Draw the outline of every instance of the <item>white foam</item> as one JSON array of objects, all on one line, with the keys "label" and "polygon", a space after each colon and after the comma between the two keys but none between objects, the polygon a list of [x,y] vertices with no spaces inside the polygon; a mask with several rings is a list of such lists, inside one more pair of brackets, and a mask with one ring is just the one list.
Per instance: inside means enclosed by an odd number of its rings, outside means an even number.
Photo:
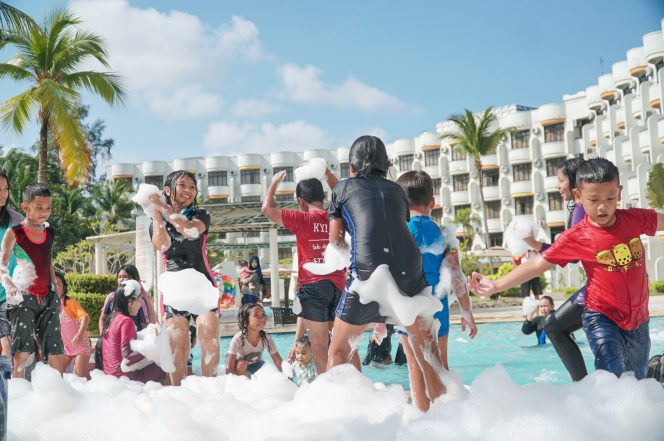
[{"label": "white foam", "polygon": [[522,313],[524,316],[528,316],[536,311],[539,305],[539,301],[531,297],[526,297],[523,299],[522,308]]},{"label": "white foam", "polygon": [[141,183],[135,195],[130,199],[134,202],[142,207],[146,215],[147,215],[153,218],[158,215],[158,211],[155,207],[153,202],[149,198],[154,195],[159,195],[161,201],[164,205],[167,202],[161,190],[156,186],[151,184]]},{"label": "white foam", "polygon": [[517,217],[509,223],[503,235],[505,244],[507,248],[513,256],[518,257],[524,254],[532,248],[524,239],[526,237],[531,235],[536,237],[539,229],[533,222],[531,217]]},{"label": "white foam", "polygon": [[321,158],[312,158],[305,161],[298,167],[294,171],[294,177],[296,183],[302,180],[307,179],[315,178],[320,180],[324,179],[327,167],[327,163],[325,159]]},{"label": "white foam", "polygon": [[[89,383],[67,374],[63,379],[53,370],[41,364],[33,372],[33,383],[15,379],[9,381],[9,440],[112,441],[135,438],[139,434],[142,441],[196,440],[200,441],[284,439],[298,441],[317,439],[334,440],[385,440],[412,441],[442,439],[461,440],[515,440],[519,439],[566,440],[600,439],[604,441],[659,440],[664,430],[664,389],[654,380],[636,381],[630,374],[619,378],[602,371],[594,372],[580,382],[560,386],[541,383],[518,387],[501,366],[487,369],[472,383],[470,396],[437,400],[427,414],[421,414],[408,403],[408,396],[400,386],[373,383],[349,365],[335,367],[299,389],[269,363],[251,378],[223,375],[217,378],[187,377],[181,387],[164,387],[155,383],[143,384],[94,372]],[[539,379],[546,380],[547,372]]]},{"label": "white foam", "polygon": [[31,263],[22,259],[17,259],[17,264],[14,270],[12,277],[12,281],[13,283],[19,291],[26,291],[28,287],[30,287],[36,278],[37,276],[34,264]]},{"label": "white foam", "polygon": [[197,228],[195,227],[191,227],[193,228],[188,228],[184,230],[184,237],[188,239],[193,240],[198,239],[198,238],[200,234]]},{"label": "white foam", "polygon": [[411,326],[417,317],[432,318],[434,314],[442,309],[442,305],[438,298],[432,296],[431,287],[427,287],[421,292],[413,297],[409,297],[402,293],[391,274],[388,265],[379,265],[365,282],[356,277],[348,290],[358,293],[361,302],[365,304],[375,301],[379,304],[379,311],[382,316],[386,317],[389,323],[402,326]]},{"label": "white foam", "polygon": [[177,310],[186,311],[199,315],[214,309],[218,307],[219,290],[201,273],[192,268],[188,268],[180,271],[166,271],[159,276],[159,289],[163,295],[163,302]]},{"label": "white foam", "polygon": [[166,325],[149,324],[147,327],[137,333],[137,339],[130,342],[130,346],[132,350],[140,353],[148,359],[161,367],[164,372],[171,373],[175,371],[173,352],[170,343],[170,334]]},{"label": "white foam", "polygon": [[307,271],[317,275],[325,275],[350,267],[351,262],[350,259],[350,248],[346,240],[346,246],[342,248],[339,248],[332,244],[328,244],[323,255],[323,263],[306,262],[303,266]]}]

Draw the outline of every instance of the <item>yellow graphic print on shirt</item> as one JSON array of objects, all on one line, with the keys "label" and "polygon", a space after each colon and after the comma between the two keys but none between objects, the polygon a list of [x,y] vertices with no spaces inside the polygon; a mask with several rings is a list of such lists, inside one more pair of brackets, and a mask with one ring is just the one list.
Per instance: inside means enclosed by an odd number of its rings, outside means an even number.
[{"label": "yellow graphic print on shirt", "polygon": [[596,253],[596,258],[597,262],[606,265],[605,271],[613,271],[624,272],[641,265],[640,260],[643,256],[643,246],[640,238],[634,238],[629,240],[627,244],[623,243],[617,245],[613,245],[611,250],[604,250]]}]

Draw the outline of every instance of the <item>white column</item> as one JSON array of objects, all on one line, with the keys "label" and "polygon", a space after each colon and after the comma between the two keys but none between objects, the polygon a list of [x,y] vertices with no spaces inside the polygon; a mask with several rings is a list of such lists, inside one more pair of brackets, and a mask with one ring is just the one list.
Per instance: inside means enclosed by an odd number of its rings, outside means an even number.
[{"label": "white column", "polygon": [[278,241],[277,228],[270,228],[269,233],[269,247],[270,265],[271,287],[271,293],[272,299],[270,304],[274,307],[279,307],[281,300],[281,294],[279,290],[279,273],[278,250]]},{"label": "white column", "polygon": [[106,251],[103,245],[99,240],[95,244],[95,274],[106,274]]}]

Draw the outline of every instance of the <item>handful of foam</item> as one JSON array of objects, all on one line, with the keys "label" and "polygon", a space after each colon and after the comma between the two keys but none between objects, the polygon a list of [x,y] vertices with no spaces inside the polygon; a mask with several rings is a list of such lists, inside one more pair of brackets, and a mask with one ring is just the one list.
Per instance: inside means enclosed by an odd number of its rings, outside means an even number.
[{"label": "handful of foam", "polygon": [[311,159],[304,161],[299,167],[294,170],[294,175],[296,183],[302,180],[307,179],[315,178],[320,180],[324,179],[327,167],[327,163],[325,159],[321,158],[311,158]]},{"label": "handful of foam", "polygon": [[516,218],[511,221],[505,230],[504,235],[504,239],[506,247],[514,257],[518,257],[524,254],[531,249],[531,246],[523,239],[529,236],[536,236],[539,230],[539,229],[533,222],[531,218]]},{"label": "handful of foam", "polygon": [[131,199],[132,201],[141,206],[145,213],[147,215],[153,218],[158,215],[158,211],[154,204],[149,198],[154,195],[159,195],[162,204],[166,203],[165,197],[160,189],[156,186],[151,184],[141,183],[135,195]]},{"label": "handful of foam", "polygon": [[525,297],[522,304],[522,312],[524,316],[527,316],[534,313],[537,309],[539,305],[539,301],[530,297]]},{"label": "handful of foam", "polygon": [[350,236],[346,233],[344,243],[346,244],[341,248],[340,248],[332,244],[328,244],[323,254],[323,263],[318,263],[308,262],[303,265],[305,269],[313,274],[320,275],[325,275],[350,267]]},{"label": "handful of foam", "polygon": [[163,303],[170,306],[176,310],[185,311],[198,315],[203,314],[218,307],[219,290],[203,274],[192,268],[188,268],[178,271],[166,271],[159,276],[159,288],[163,296]]},{"label": "handful of foam", "polygon": [[[161,367],[164,372],[171,373],[175,371],[174,358],[170,343],[170,334],[165,324],[159,325],[151,323],[144,329],[137,333],[137,339],[130,342],[130,346],[132,350],[140,353],[147,359]],[[123,365],[121,369],[125,372],[129,372],[140,369],[146,364],[139,362],[129,366]]]}]

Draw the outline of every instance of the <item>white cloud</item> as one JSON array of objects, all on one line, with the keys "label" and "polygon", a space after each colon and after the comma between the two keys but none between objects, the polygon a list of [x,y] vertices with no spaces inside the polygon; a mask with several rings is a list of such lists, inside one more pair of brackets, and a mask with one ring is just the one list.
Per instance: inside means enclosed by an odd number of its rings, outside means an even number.
[{"label": "white cloud", "polygon": [[239,99],[234,105],[232,111],[233,116],[240,118],[259,118],[265,115],[273,113],[282,110],[280,106],[269,101],[254,99]]},{"label": "white cloud", "polygon": [[[152,8],[141,8],[132,6],[125,0],[92,1],[88,0],[71,0],[70,6],[84,21],[84,28],[93,30],[104,37],[112,69],[124,76],[130,91],[130,98],[144,104],[157,113],[168,117],[187,118],[213,114],[219,110],[221,77],[230,64],[240,61],[256,61],[264,57],[255,24],[241,17],[235,16],[227,23],[216,28],[209,27],[194,15],[173,10],[165,13]],[[184,112],[161,111],[168,102],[175,103],[189,110]]]},{"label": "white cloud", "polygon": [[220,121],[209,124],[203,145],[209,154],[235,154],[249,151],[253,153],[266,153],[284,150],[301,150],[315,148],[328,148],[331,144],[330,136],[323,128],[299,120],[279,125],[275,125],[271,123],[258,124],[252,123],[237,123],[225,121]]},{"label": "white cloud", "polygon": [[406,104],[395,97],[374,87],[365,84],[353,77],[349,77],[342,84],[336,85],[325,84],[320,78],[323,72],[320,68],[310,65],[302,67],[292,63],[288,63],[279,67],[278,71],[284,86],[283,96],[296,102],[309,104],[330,105],[347,108],[352,107],[364,110],[400,110],[406,108]]}]

